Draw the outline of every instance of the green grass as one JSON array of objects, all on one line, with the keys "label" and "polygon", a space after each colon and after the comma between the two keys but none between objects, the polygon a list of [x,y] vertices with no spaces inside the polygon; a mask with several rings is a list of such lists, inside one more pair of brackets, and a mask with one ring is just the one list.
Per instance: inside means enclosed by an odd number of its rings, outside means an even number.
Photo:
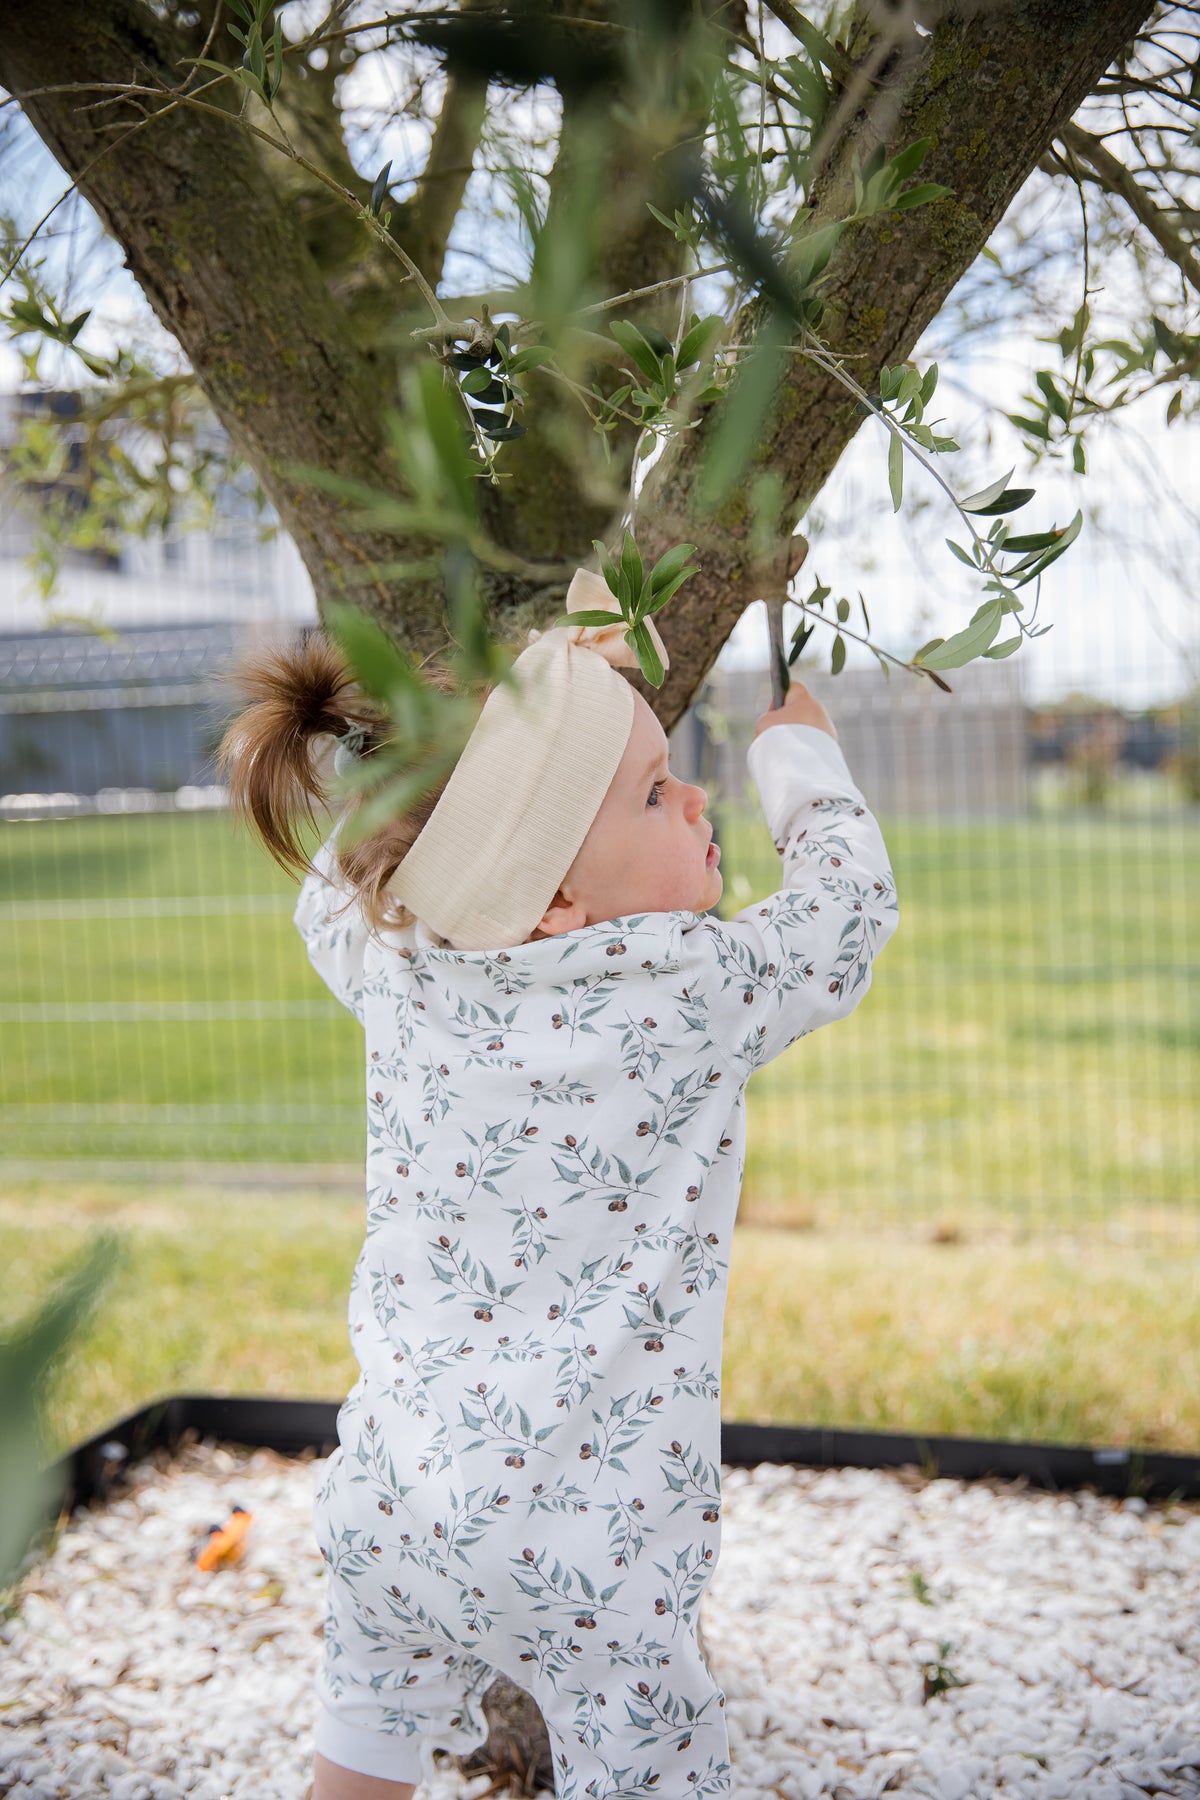
[{"label": "green grass", "polygon": [[[978,822],[882,820],[897,879],[902,921],[860,1009],[848,1020],[799,1043],[751,1081],[744,1217],[761,1225],[879,1223],[954,1232],[1098,1224],[1122,1240],[1149,1233],[1196,1241],[1196,1096],[1200,1059],[1197,959],[1187,927],[1200,875],[1200,834],[1180,811],[1167,817],[1060,815]],[[0,1130],[11,1170],[18,1163],[261,1162],[355,1166],[361,1159],[360,1030],[312,974],[289,918],[296,888],[222,815],[144,815],[0,827],[0,1022],[6,1047],[0,1079]],[[779,863],[760,817],[717,809],[727,889],[719,911],[726,917],[776,885]],[[172,916],[171,900],[212,895],[230,910]],[[160,916],[128,916],[128,902],[154,902]]]},{"label": "green grass", "polygon": [[[1093,1247],[1086,1256],[1013,1243],[938,1245],[742,1227],[735,1233],[724,1364],[724,1417],[796,1423],[1194,1451],[1200,1440],[1200,1373],[1194,1269],[1161,1250]],[[57,1454],[155,1397],[188,1391],[341,1399],[356,1376],[345,1323],[348,1289],[363,1233],[363,1201],[345,1192],[295,1189],[272,1193],[151,1184],[135,1189],[79,1182],[11,1186],[0,1202],[0,1254],[8,1275],[0,1302],[0,1332],[24,1314],[28,1294],[42,1294],[102,1225],[116,1229],[123,1243],[122,1263],[91,1321],[57,1371],[47,1415],[48,1454]]]}]

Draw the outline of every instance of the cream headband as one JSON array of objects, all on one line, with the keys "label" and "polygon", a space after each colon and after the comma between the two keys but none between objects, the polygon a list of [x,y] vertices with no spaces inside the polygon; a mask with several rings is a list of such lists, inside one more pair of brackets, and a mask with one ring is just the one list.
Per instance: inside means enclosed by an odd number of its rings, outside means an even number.
[{"label": "cream headband", "polygon": [[[512,663],[520,690],[501,683],[490,693],[432,814],[390,882],[389,892],[457,950],[499,949],[524,943],[539,923],[582,846],[621,761],[634,720],[634,692],[618,669],[639,667],[617,600],[599,575],[579,569],[568,588],[565,610],[611,610],[615,624],[530,630],[528,647]],[[669,655],[651,619],[644,621],[666,671]]]}]

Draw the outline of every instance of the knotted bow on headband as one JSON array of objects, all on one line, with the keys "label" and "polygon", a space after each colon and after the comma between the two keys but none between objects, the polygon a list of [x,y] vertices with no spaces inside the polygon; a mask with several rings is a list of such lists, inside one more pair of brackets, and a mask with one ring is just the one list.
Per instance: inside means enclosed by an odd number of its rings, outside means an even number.
[{"label": "knotted bow on headband", "polygon": [[[524,943],[540,922],[584,842],[623,756],[634,718],[634,692],[618,669],[640,667],[617,602],[601,576],[579,569],[567,590],[567,611],[604,610],[614,613],[614,624],[529,630],[528,645],[511,666],[519,688],[502,683],[493,689],[429,819],[393,877],[388,890],[430,928],[459,950],[499,949]],[[665,669],[670,666],[666,648],[651,620],[644,621]]]}]

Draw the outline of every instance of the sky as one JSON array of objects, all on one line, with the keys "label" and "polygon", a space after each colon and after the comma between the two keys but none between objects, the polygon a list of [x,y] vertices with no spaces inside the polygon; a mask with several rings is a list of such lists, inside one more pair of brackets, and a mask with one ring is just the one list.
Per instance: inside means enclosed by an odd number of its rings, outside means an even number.
[{"label": "sky", "polygon": [[[1155,395],[1118,423],[1106,421],[1089,436],[1089,473],[1080,479],[1065,462],[1031,463],[1017,433],[999,414],[1018,407],[1036,369],[1058,355],[1025,333],[967,341],[941,360],[943,378],[932,412],[964,448],[936,459],[939,470],[961,496],[1014,469],[1013,484],[1033,486],[1037,497],[1013,519],[1014,529],[1035,530],[1067,523],[1079,506],[1085,508],[1085,528],[1073,548],[1046,574],[1035,620],[1052,628],[1016,652],[1026,699],[1037,705],[1078,690],[1133,708],[1164,704],[1200,683],[1200,602],[1191,580],[1200,547],[1200,523],[1188,504],[1200,491],[1200,420],[1181,418],[1168,430],[1163,421],[1165,399]],[[905,658],[928,638],[961,630],[985,595],[944,544],[947,535],[963,540],[963,523],[932,477],[909,459],[904,509],[894,516],[888,492],[884,428],[867,419],[801,528],[812,546],[795,591],[806,595],[817,577],[853,602],[850,629],[862,629],[857,594],[865,597],[876,642]],[[98,296],[96,316],[80,341],[102,351],[111,340],[105,322],[118,329],[133,321],[162,340],[114,244],[89,250],[89,296]],[[28,131],[20,143],[20,161],[5,159],[22,184],[22,217],[36,218],[62,192],[65,178]],[[767,665],[766,609],[756,604],[746,614],[721,654],[725,666]],[[365,161],[395,153],[398,170],[415,159],[410,127],[405,134],[371,144]],[[0,342],[0,392],[11,392],[20,384],[20,364],[12,345]],[[308,613],[313,604],[294,558],[287,558],[287,577],[296,610]],[[479,262],[450,260],[445,287],[482,282]],[[806,654],[827,667],[832,633],[820,624]],[[48,244],[51,266],[63,267],[77,240],[66,236]],[[16,593],[0,598],[0,631],[16,624]],[[846,667],[875,667],[873,654],[850,642]],[[1078,297],[1063,295],[1061,316],[1045,321],[1049,333],[1068,323]],[[790,632],[801,616],[790,607],[784,618]],[[1035,603],[1032,589],[1024,589],[1027,621]],[[919,344],[914,358],[924,368],[929,352]],[[27,629],[28,596],[18,610]]]}]

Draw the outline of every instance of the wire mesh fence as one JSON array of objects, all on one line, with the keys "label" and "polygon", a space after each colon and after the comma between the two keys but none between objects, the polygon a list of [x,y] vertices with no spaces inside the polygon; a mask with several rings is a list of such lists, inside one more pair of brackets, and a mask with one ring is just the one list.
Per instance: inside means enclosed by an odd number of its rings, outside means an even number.
[{"label": "wire mesh fence", "polygon": [[[1196,708],[1185,701],[1132,716],[1114,707],[1041,709],[1025,704],[1016,667],[958,670],[952,698],[868,672],[804,676],[834,716],[849,763],[880,820],[893,860],[902,922],[867,996],[850,1020],[798,1043],[750,1081],[743,1220],[766,1225],[1016,1236],[1098,1233],[1108,1240],[1194,1241],[1197,1235],[1197,962],[1192,922],[1200,859],[1200,815],[1191,750]],[[364,1132],[357,1026],[312,975],[290,921],[295,888],[231,822],[208,762],[227,701],[216,679],[240,634],[214,625],[127,633],[119,646],[52,634],[0,639],[0,874],[3,1163],[11,1171],[161,1172],[165,1167],[237,1168],[243,1178],[268,1182],[303,1165],[307,1178],[356,1181]],[[745,747],[768,697],[763,673],[718,667],[671,738],[675,772],[704,783],[723,856],[723,918],[774,889],[780,866],[745,770]]]}]

